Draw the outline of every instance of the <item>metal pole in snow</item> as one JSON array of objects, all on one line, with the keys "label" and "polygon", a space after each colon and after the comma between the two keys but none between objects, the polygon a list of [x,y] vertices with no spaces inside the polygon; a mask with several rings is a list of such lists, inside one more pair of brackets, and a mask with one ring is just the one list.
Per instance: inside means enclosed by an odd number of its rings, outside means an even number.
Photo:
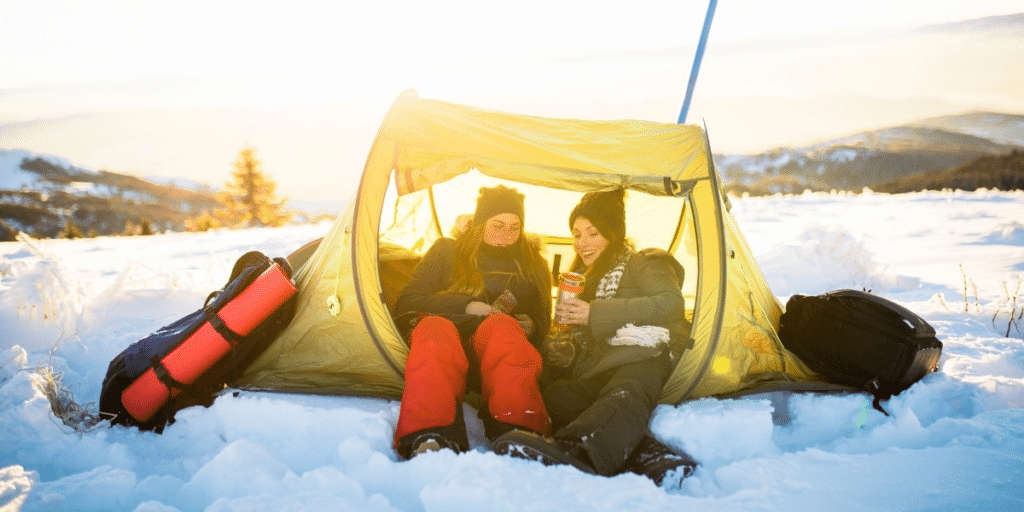
[{"label": "metal pole in snow", "polygon": [[687,89],[681,111],[678,120],[678,124],[682,124],[685,122],[700,66],[714,14],[717,4],[717,0],[710,0],[698,45],[696,51]]}]

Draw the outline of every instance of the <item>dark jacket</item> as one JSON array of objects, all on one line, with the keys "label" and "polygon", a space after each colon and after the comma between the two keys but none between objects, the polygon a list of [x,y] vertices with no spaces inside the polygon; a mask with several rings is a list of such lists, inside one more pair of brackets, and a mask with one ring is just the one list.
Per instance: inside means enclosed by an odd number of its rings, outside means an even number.
[{"label": "dark jacket", "polygon": [[613,346],[606,341],[615,336],[618,329],[628,324],[636,326],[659,326],[668,329],[670,334],[669,348],[677,356],[687,344],[691,326],[685,316],[685,301],[681,290],[684,279],[684,269],[675,258],[665,251],[658,249],[644,249],[631,256],[627,263],[615,294],[613,298],[590,301],[589,329],[591,336],[582,358],[576,361],[574,375],[585,378],[622,364],[656,356],[665,350],[638,346]]},{"label": "dark jacket", "polygon": [[468,302],[477,301],[492,304],[507,289],[514,295],[517,304],[508,314],[527,314],[533,322],[535,330],[529,338],[535,347],[543,340],[550,325],[550,292],[546,289],[543,294],[527,279],[528,271],[512,248],[496,248],[483,244],[479,250],[477,264],[483,275],[485,290],[483,296],[453,293],[446,290],[454,283],[453,264],[455,241],[449,238],[441,238],[435,242],[415,268],[409,281],[401,291],[397,299],[394,314],[395,318],[412,313],[422,313],[444,316],[455,322],[462,332],[468,324],[472,332],[483,318],[465,314]]},{"label": "dark jacket", "polygon": [[689,340],[690,324],[685,318],[685,302],[681,291],[684,275],[684,268],[667,252],[656,249],[645,249],[635,254],[628,260],[614,297],[590,301],[589,339],[586,350],[570,370],[570,378],[560,377],[556,369],[549,378],[557,378],[543,387],[545,404],[555,430],[555,437],[585,451],[597,473],[608,476],[619,473],[628,459],[647,434],[647,425],[665,381],[671,373],[673,362],[665,348],[607,344],[607,340],[616,335],[616,331],[627,324],[665,327],[670,333],[669,350],[677,355]]}]

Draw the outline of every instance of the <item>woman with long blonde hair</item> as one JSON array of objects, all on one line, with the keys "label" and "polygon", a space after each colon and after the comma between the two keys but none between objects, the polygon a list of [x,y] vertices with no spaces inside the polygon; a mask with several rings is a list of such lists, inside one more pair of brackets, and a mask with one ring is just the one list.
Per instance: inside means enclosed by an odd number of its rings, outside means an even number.
[{"label": "woman with long blonde hair", "polygon": [[411,347],[405,368],[405,384],[394,442],[398,453],[407,459],[424,452],[445,449],[461,452],[470,449],[461,405],[467,389],[479,391],[484,403],[479,412],[490,440],[513,429],[549,435],[550,423],[538,385],[543,361],[538,349],[550,326],[551,277],[537,240],[523,234],[524,196],[516,190],[501,185],[491,188],[481,187],[471,225],[454,239],[440,238],[426,253],[397,299],[394,313],[401,327],[412,327],[406,339]]}]

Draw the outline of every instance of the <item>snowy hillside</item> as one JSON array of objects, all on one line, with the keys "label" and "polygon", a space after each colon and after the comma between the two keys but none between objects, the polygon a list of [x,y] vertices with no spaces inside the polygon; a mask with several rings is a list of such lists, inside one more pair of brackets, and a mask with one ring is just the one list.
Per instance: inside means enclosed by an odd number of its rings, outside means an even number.
[{"label": "snowy hillside", "polygon": [[[18,190],[25,188],[36,190],[40,188],[38,173],[26,171],[21,168],[21,164],[24,160],[36,158],[42,156],[25,150],[12,150],[0,149],[0,190]],[[68,160],[53,156],[47,156],[47,159],[57,165],[67,168],[76,167],[87,172],[95,171],[76,166]]]},{"label": "snowy hillside", "polygon": [[61,157],[37,154],[23,150],[0,150],[0,223],[35,237],[53,238],[73,225],[79,233],[94,235],[120,234],[133,231],[133,226],[150,225],[155,231],[184,230],[185,219],[218,206],[211,191],[153,183],[137,177],[76,165]]},{"label": "snowy hillside", "polygon": [[958,132],[989,140],[996,143],[1009,145],[1024,148],[1024,115],[1016,115],[987,112],[976,112],[967,114],[923,119],[910,124],[910,126],[916,126],[936,128],[952,132]]},{"label": "snowy hillside", "polygon": [[967,32],[1011,37],[1024,35],[1024,13],[996,16],[990,16],[976,19],[947,23],[924,26],[916,30],[917,33],[946,33],[961,34]]},{"label": "snowy hillside", "polygon": [[[39,154],[30,151],[0,149],[0,220],[15,231],[22,231],[39,238],[57,237],[70,222],[86,235],[117,235],[132,231],[130,227],[148,223],[156,231],[185,231],[187,219],[221,206],[215,199],[216,187],[181,178],[154,177],[142,178],[78,165],[58,156]],[[347,197],[315,201],[288,201],[288,208],[300,213],[293,218],[296,223],[319,217],[332,216],[343,210]]]},{"label": "snowy hillside", "polygon": [[[804,190],[859,190],[864,187],[873,187],[904,175],[954,168],[983,156],[1009,154],[1024,147],[1024,115],[979,112],[925,119],[904,125],[857,133],[824,141],[804,147],[778,148],[760,154],[740,155],[715,155],[716,164],[728,184],[753,186],[776,177],[789,177],[790,188],[799,193]],[[772,189],[768,193],[790,191]]]},{"label": "snowy hillside", "polygon": [[[703,465],[679,488],[663,489],[632,473],[606,478],[492,454],[473,410],[467,410],[473,451],[460,455],[442,451],[401,462],[391,447],[399,403],[382,399],[243,392],[221,396],[212,407],[184,409],[162,435],[103,425],[78,433],[56,418],[46,391],[94,410],[109,361],[130,343],[200,307],[208,292],[221,287],[235,259],[251,248],[282,256],[325,233],[329,225],[133,237],[0,243],[0,511],[131,510],[140,512],[290,510],[464,511],[803,510],[1024,510],[1024,222],[1024,192],[907,193],[903,195],[825,193],[733,199],[733,211],[775,294],[784,302],[793,293],[813,294],[839,288],[868,288],[924,316],[945,344],[939,370],[886,404],[890,417],[873,410],[866,396],[795,395],[787,402],[706,399],[659,407],[650,426],[661,439],[695,456]],[[773,409],[785,408],[791,421],[774,424]]]}]

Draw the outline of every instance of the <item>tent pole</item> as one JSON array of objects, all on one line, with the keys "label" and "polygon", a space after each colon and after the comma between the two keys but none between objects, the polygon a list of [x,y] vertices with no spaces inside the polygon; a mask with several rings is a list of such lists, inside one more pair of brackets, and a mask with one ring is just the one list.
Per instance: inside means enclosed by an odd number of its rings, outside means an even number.
[{"label": "tent pole", "polygon": [[710,0],[703,26],[702,31],[695,55],[684,100],[678,120],[678,124],[683,124],[685,122],[703,55],[717,4],[717,0]]}]

